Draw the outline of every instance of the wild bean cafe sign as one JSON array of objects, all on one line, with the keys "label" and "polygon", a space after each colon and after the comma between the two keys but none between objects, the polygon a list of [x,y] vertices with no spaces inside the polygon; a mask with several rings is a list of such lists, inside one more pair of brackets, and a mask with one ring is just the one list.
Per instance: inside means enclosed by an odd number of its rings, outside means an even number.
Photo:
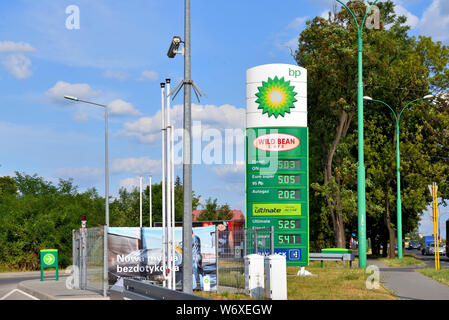
[{"label": "wild bean cafe sign", "polygon": [[[286,256],[288,266],[307,266],[309,261],[309,254],[308,155],[307,100],[307,70],[294,65],[280,64],[269,64],[255,67],[247,70],[246,77],[247,98],[246,121],[246,146],[245,150],[246,168],[246,225],[248,229],[261,229],[274,227],[274,252]],[[268,233],[259,232],[258,241],[258,250],[265,254],[269,253],[270,240]]]},{"label": "wild bean cafe sign", "polygon": [[263,151],[276,152],[287,151],[292,150],[296,148],[300,145],[300,140],[296,136],[288,134],[282,133],[268,133],[255,138],[253,142],[254,147],[258,149]]}]

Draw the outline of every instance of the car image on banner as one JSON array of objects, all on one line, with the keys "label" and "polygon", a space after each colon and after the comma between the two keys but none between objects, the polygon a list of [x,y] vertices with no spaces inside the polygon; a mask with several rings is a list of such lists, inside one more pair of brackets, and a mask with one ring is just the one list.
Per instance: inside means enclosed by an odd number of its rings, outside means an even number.
[{"label": "car image on banner", "polygon": [[[160,285],[163,280],[162,245],[162,228],[109,228],[108,240],[109,248],[109,283],[112,285],[117,284],[122,286],[122,278],[131,278],[152,281]],[[216,290],[216,267],[215,244],[215,226],[193,228],[193,280],[193,289],[203,289],[203,277],[208,274],[210,283],[210,290]],[[182,284],[182,228],[175,228],[175,251],[174,249],[175,261],[176,283],[177,288],[181,288]]]}]

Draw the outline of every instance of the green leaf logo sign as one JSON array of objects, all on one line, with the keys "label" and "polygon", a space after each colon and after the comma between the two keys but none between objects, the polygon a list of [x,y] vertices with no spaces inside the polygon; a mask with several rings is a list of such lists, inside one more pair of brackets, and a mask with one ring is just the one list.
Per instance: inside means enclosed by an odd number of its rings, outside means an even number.
[{"label": "green leaf logo sign", "polygon": [[274,116],[276,119],[280,114],[283,118],[286,113],[290,113],[290,109],[294,107],[294,103],[298,100],[294,98],[297,94],[294,90],[295,86],[290,86],[290,81],[285,81],[283,76],[280,80],[276,75],[274,79],[268,78],[267,82],[263,81],[261,87],[258,87],[259,92],[255,94],[258,98],[256,101],[259,105],[258,109],[262,109],[264,114],[268,113],[268,117]]}]

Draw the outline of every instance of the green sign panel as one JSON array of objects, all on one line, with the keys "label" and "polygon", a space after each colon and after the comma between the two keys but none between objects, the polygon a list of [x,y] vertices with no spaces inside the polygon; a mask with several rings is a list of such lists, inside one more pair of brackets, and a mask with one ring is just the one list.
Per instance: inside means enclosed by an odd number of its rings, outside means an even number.
[{"label": "green sign panel", "polygon": [[56,249],[43,249],[45,250],[40,250],[40,254],[41,274],[41,281],[45,280],[44,279],[44,273],[43,275],[44,268],[56,268],[56,280],[58,280],[58,250]]},{"label": "green sign panel", "polygon": [[[309,228],[308,199],[309,195],[308,184],[308,127],[268,127],[264,128],[247,128],[246,143],[246,205],[247,229],[274,227],[274,235],[275,253],[286,255],[287,265],[294,266],[307,266],[309,259]],[[259,250],[265,250],[262,245]]]}]

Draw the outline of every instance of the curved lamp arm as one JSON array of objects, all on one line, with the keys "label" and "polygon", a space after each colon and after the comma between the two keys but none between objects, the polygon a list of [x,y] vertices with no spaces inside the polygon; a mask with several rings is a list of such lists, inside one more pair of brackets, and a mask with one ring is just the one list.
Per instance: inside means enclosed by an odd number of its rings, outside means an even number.
[{"label": "curved lamp arm", "polygon": [[371,10],[372,7],[376,4],[378,0],[375,0],[371,5],[367,11],[365,15],[361,27],[359,24],[355,15],[351,9],[345,4],[340,0],[335,0],[348,10],[354,19],[355,23],[356,23],[357,29],[360,35],[362,33],[364,24],[365,24],[366,19]]},{"label": "curved lamp arm", "polygon": [[395,117],[397,124],[398,122],[398,116],[397,116],[395,111],[386,103],[380,100],[374,99],[371,100],[377,102],[378,102],[383,104],[389,108],[393,113]]},{"label": "curved lamp arm", "polygon": [[338,2],[349,11],[352,16],[353,17],[357,27],[358,32],[360,33],[361,29],[358,22],[356,17],[355,15],[349,7],[340,0],[335,0]]},{"label": "curved lamp arm", "polygon": [[425,100],[431,97],[429,96],[430,97],[419,98],[412,101],[406,104],[404,108],[403,108],[399,114],[398,119],[398,123],[399,121],[401,116],[404,110],[410,105],[415,102]]},{"label": "curved lamp arm", "polygon": [[371,5],[366,13],[362,23],[362,28],[363,30],[363,26],[365,25],[366,18],[367,18],[369,13],[370,13],[372,8],[378,1],[379,0],[375,0]]}]

